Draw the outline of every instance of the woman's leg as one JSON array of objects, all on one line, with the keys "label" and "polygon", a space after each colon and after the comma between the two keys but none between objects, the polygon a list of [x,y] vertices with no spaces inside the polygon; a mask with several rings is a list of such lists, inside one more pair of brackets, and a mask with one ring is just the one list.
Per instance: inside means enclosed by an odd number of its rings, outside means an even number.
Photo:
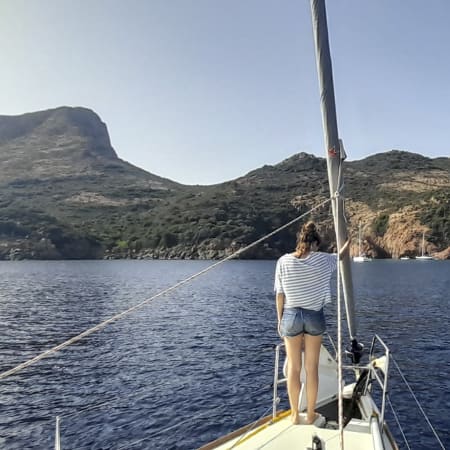
[{"label": "woman's leg", "polygon": [[322,341],[322,335],[316,336],[305,334],[305,360],[306,382],[307,413],[307,423],[313,423],[316,418],[315,408],[317,399],[319,378],[318,375],[318,366],[320,353],[320,349]]},{"label": "woman's leg", "polygon": [[299,424],[298,405],[301,385],[300,381],[301,363],[301,354],[303,339],[303,333],[294,337],[285,337],[284,340],[288,361],[287,372],[287,383],[288,393],[291,409],[291,419],[294,424]]}]

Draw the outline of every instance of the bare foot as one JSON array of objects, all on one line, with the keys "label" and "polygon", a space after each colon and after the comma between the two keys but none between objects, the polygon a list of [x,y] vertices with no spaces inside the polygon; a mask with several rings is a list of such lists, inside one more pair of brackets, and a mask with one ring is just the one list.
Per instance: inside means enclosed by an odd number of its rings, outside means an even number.
[{"label": "bare foot", "polygon": [[291,412],[291,416],[290,416],[292,424],[296,425],[300,424],[300,418],[298,413]]},{"label": "bare foot", "polygon": [[319,414],[315,412],[312,416],[308,415],[307,415],[305,424],[309,425],[313,424],[320,416]]}]

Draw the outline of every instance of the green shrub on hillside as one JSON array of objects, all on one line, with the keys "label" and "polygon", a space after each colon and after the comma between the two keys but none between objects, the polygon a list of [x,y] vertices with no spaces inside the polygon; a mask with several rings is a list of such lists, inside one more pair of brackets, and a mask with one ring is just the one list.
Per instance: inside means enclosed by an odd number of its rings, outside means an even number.
[{"label": "green shrub on hillside", "polygon": [[373,230],[376,235],[382,237],[386,233],[388,225],[389,219],[389,215],[387,214],[379,214],[381,215],[377,216],[373,223]]},{"label": "green shrub on hillside", "polygon": [[429,240],[437,245],[448,247],[450,246],[450,192],[446,193],[444,192],[439,195],[435,195],[427,205],[427,207],[420,216],[421,221],[431,229],[431,233]]}]

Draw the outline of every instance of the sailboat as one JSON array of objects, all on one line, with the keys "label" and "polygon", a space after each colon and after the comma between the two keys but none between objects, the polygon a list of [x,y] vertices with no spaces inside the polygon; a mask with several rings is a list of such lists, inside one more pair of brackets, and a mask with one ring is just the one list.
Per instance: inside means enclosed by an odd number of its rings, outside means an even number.
[{"label": "sailboat", "polygon": [[425,255],[425,232],[423,232],[422,240],[421,255],[422,256],[416,256],[416,259],[419,260],[431,260],[434,258],[428,255]]},{"label": "sailboat", "polygon": [[[350,258],[348,248],[339,263],[338,272],[337,306],[338,342],[334,352],[322,345],[320,353],[317,410],[320,416],[313,424],[293,425],[290,419],[290,411],[278,411],[279,398],[278,393],[279,386],[286,382],[286,376],[280,372],[283,343],[276,346],[273,391],[272,414],[203,446],[199,450],[252,449],[278,450],[297,449],[394,450],[399,449],[385,420],[389,363],[389,349],[378,335],[373,338],[367,365],[361,363],[363,346],[358,343],[356,326]],[[347,238],[344,204],[342,168],[345,152],[338,133],[325,6],[324,0],[311,0],[312,15],[319,83],[331,202],[338,249],[342,247]],[[351,364],[343,365],[341,318],[341,291],[344,298],[348,329],[351,341],[346,351],[351,360]],[[299,398],[300,412],[307,408],[303,382]],[[343,370],[351,373],[352,381],[344,381]],[[376,390],[378,403],[373,395]]]},{"label": "sailboat", "polygon": [[[348,248],[339,262],[337,281],[337,346],[331,339],[321,347],[319,363],[320,378],[317,403],[317,410],[320,415],[313,424],[293,425],[289,416],[291,411],[279,411],[279,387],[287,382],[282,362],[284,343],[278,344],[275,349],[275,360],[273,380],[273,400],[269,407],[271,414],[203,446],[199,450],[252,449],[278,450],[297,449],[328,450],[399,450],[385,420],[386,405],[390,402],[387,396],[387,389],[390,361],[390,351],[378,334],[373,337],[366,364],[362,362],[363,346],[358,342],[350,260]],[[342,169],[345,152],[338,135],[325,6],[324,0],[311,0],[314,33],[321,98],[331,204],[338,249],[342,248],[347,238],[345,215]],[[58,345],[23,363],[0,374],[1,380],[79,341],[93,333],[137,310],[157,298],[162,296],[187,283],[270,236],[273,232],[235,253],[118,314],[113,316]],[[341,294],[343,294],[350,344],[343,352],[341,322],[342,310]],[[55,450],[61,450],[60,419],[58,415],[55,430]],[[306,396],[303,388],[299,396],[300,412],[305,410]],[[343,364],[343,353],[350,357],[350,363]],[[350,374],[351,380],[344,379],[344,371]],[[165,431],[172,431],[177,425],[170,425]],[[435,434],[442,448],[443,444]],[[293,221],[280,228],[290,225]]]},{"label": "sailboat", "polygon": [[354,256],[353,259],[354,262],[364,262],[371,261],[372,259],[363,254],[361,248],[361,223],[359,223],[358,238],[358,256]]}]

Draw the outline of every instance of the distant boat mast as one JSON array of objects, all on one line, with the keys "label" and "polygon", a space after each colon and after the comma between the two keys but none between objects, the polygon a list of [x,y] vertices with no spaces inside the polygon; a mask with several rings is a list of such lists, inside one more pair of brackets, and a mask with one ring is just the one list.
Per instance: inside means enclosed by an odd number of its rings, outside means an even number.
[{"label": "distant boat mast", "polygon": [[422,242],[421,256],[417,256],[416,259],[419,260],[432,260],[433,258],[432,256],[426,255],[425,254],[425,231],[423,231]]}]

